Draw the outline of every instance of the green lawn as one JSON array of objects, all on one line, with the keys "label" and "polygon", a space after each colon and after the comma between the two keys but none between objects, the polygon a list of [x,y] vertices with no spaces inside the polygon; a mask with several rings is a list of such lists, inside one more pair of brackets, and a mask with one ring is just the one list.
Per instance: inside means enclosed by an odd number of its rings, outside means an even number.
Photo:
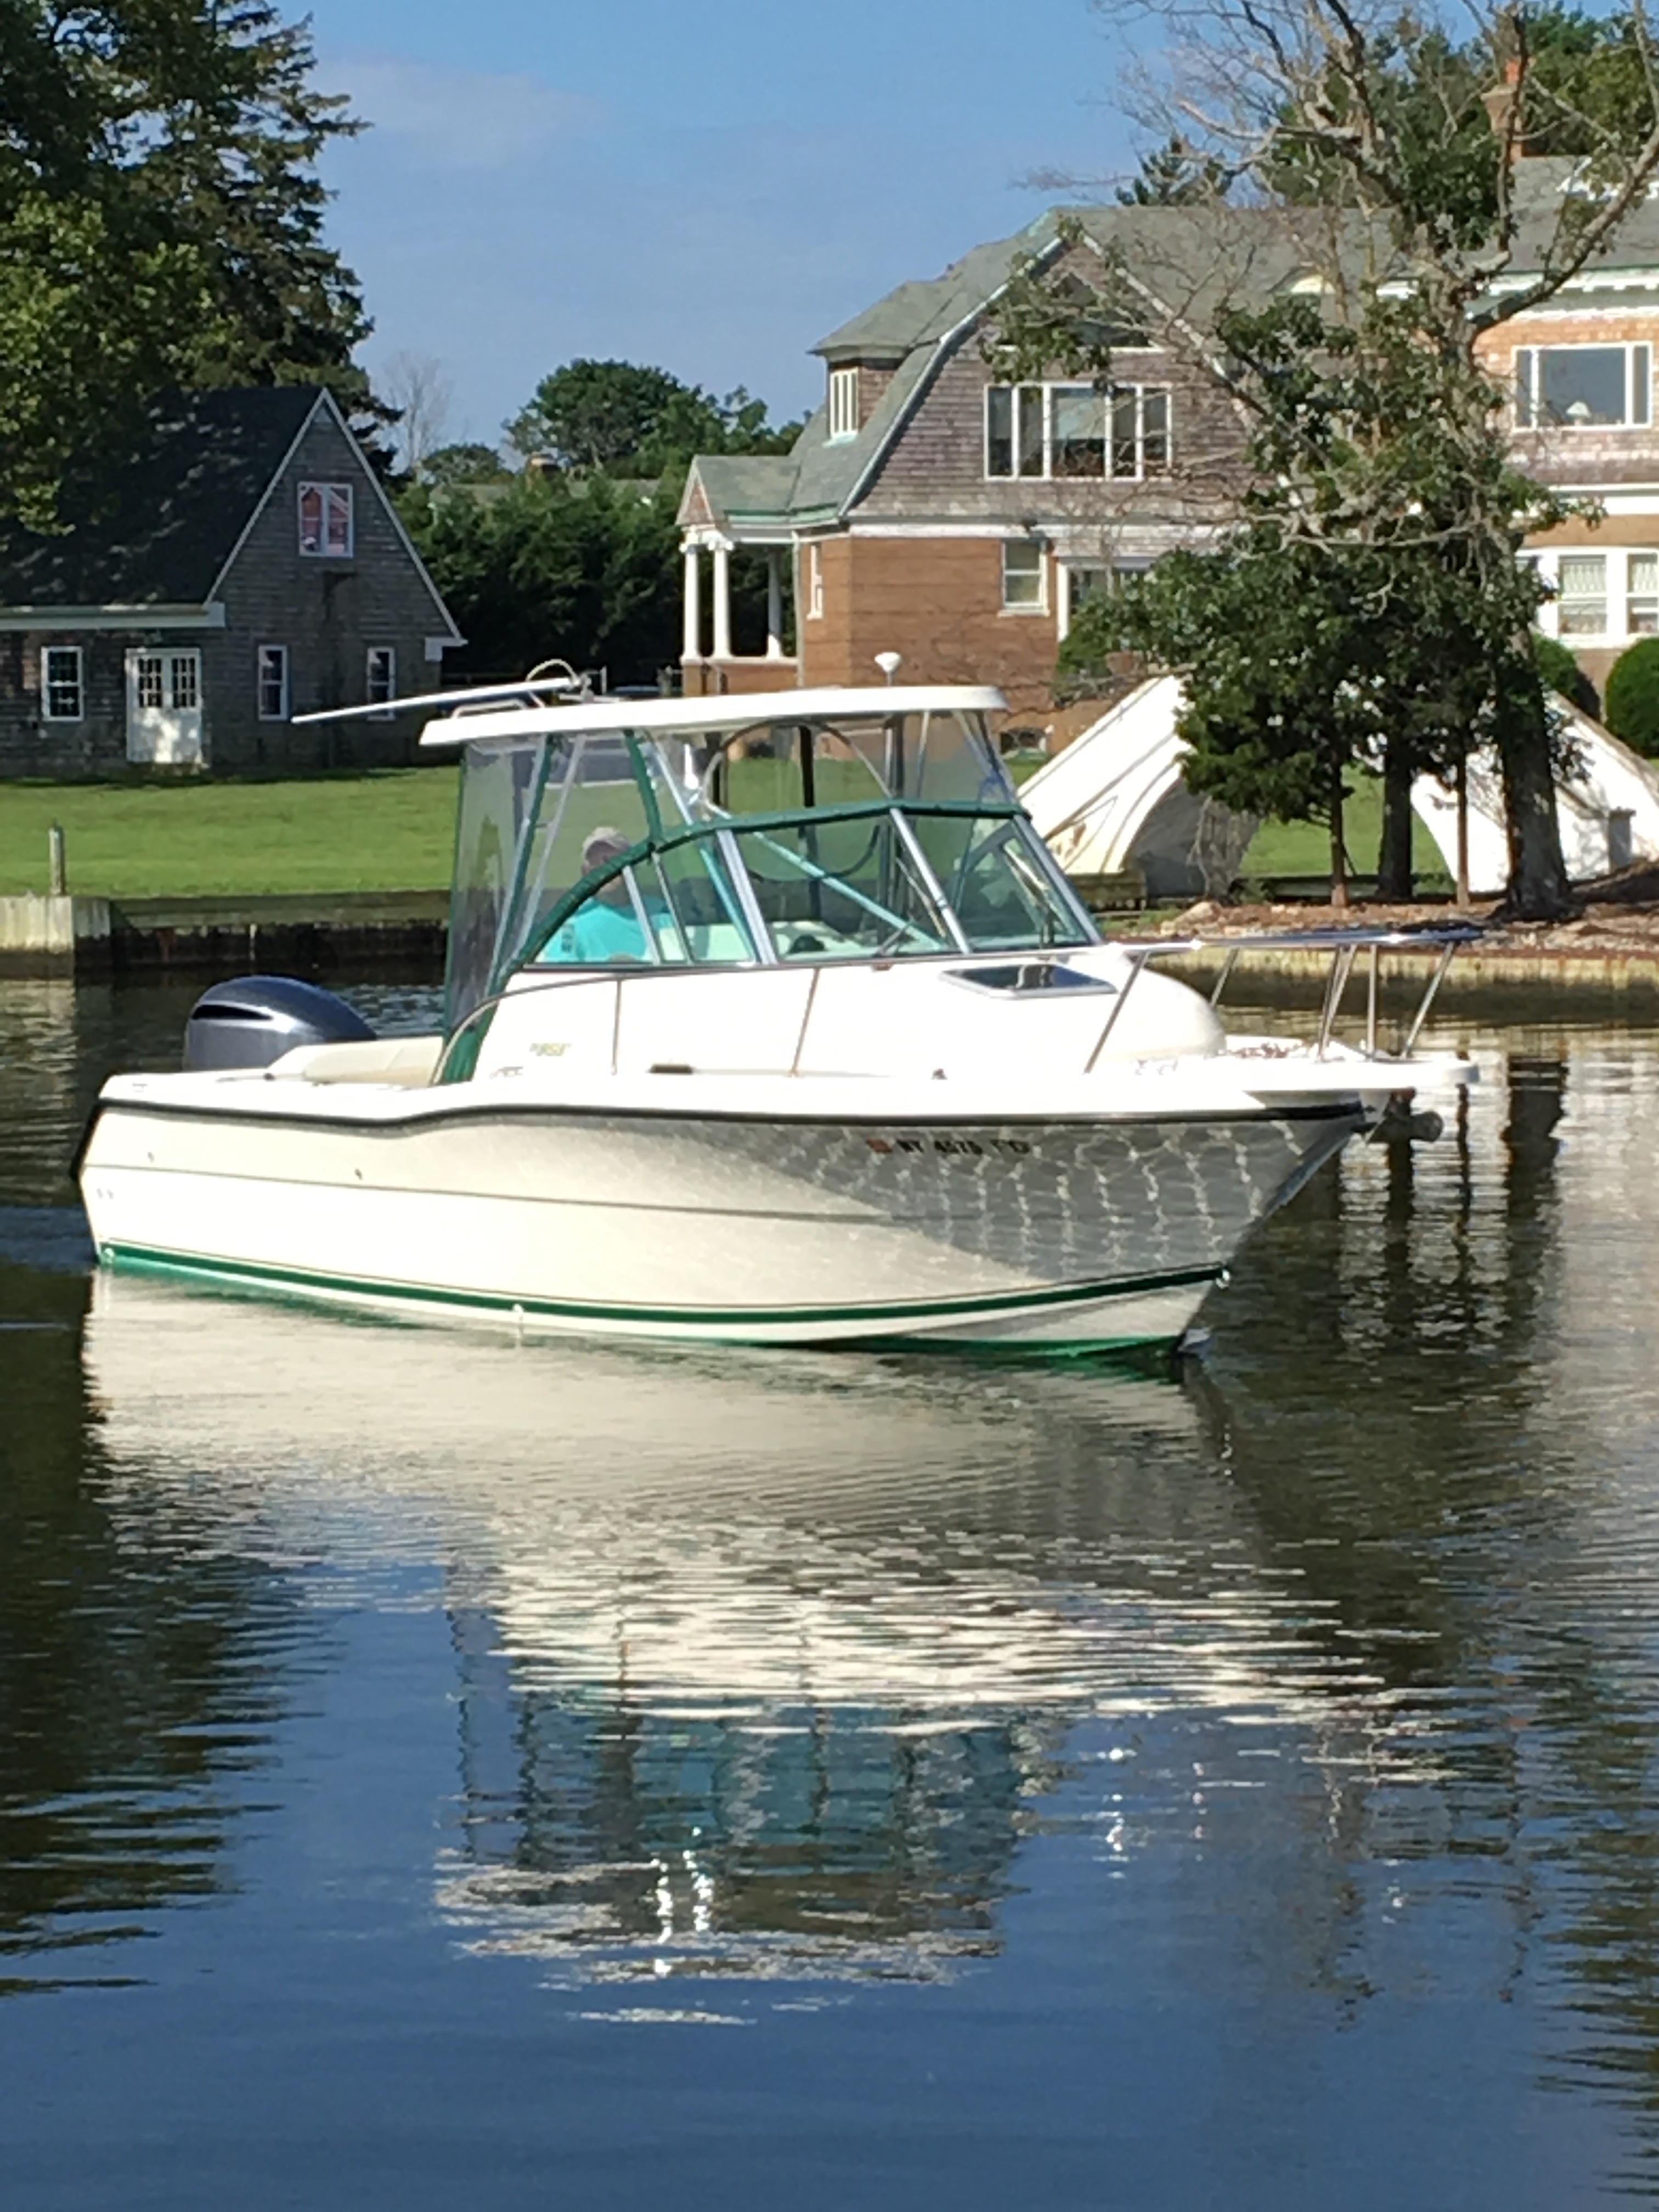
[{"label": "green lawn", "polygon": [[[282,782],[191,781],[100,785],[0,784],[0,896],[47,889],[47,827],[58,822],[64,831],[70,889],[85,895],[126,897],[417,890],[447,887],[451,867],[457,770],[447,765]],[[1328,838],[1320,825],[1268,823],[1256,835],[1243,863],[1245,878],[1322,874],[1328,866]],[[1348,811],[1348,843],[1357,872],[1374,870],[1380,830],[1380,787],[1366,780],[1356,792]],[[741,810],[798,801],[798,791],[783,789],[778,763],[744,763],[734,800]],[[1413,845],[1419,868],[1431,877],[1443,873],[1437,854],[1419,822]],[[597,817],[605,812],[606,796],[597,789],[590,795]]]},{"label": "green lawn", "polygon": [[[1328,875],[1329,834],[1323,823],[1265,823],[1249,848],[1241,872],[1243,878]],[[1379,780],[1360,777],[1345,811],[1345,840],[1355,873],[1364,876],[1376,872],[1382,829],[1382,790]],[[1431,882],[1450,883],[1438,849],[1421,819],[1413,818],[1413,859],[1419,874]]]},{"label": "green lawn", "polygon": [[70,889],[83,895],[127,897],[446,888],[450,879],[457,769],[447,765],[283,782],[198,781],[127,785],[0,784],[0,896],[47,889],[47,828],[55,821],[64,831]]}]

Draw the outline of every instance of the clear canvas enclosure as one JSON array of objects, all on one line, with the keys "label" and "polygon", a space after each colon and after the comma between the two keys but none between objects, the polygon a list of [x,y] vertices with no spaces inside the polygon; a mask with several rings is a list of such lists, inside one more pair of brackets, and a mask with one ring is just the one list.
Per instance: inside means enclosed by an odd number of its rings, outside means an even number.
[{"label": "clear canvas enclosure", "polygon": [[979,714],[957,710],[777,720],[687,738],[641,730],[568,731],[468,744],[463,763],[446,1014],[452,1032],[522,967],[580,968],[794,963],[1093,943],[1096,930],[1020,809]]}]

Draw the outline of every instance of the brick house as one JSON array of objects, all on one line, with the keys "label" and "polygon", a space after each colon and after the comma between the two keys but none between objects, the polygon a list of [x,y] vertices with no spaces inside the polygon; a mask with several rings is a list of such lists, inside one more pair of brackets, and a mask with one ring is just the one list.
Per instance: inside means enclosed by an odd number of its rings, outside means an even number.
[{"label": "brick house", "polygon": [[[991,681],[1008,694],[1014,719],[1051,724],[1054,658],[1081,597],[1181,544],[1202,544],[1227,524],[1243,480],[1244,423],[1205,363],[1206,337],[1223,301],[1319,289],[1316,249],[1280,215],[1250,210],[1096,207],[1074,210],[1083,237],[1068,245],[1053,212],[1014,238],[976,248],[936,281],[904,284],[819,343],[825,396],[787,458],[699,458],[691,465],[680,512],[685,564],[684,681],[690,692],[870,680],[876,653],[899,652],[908,681]],[[1492,369],[1512,390],[1518,453],[1540,478],[1603,501],[1607,519],[1539,538],[1536,556],[1561,595],[1544,617],[1572,646],[1597,685],[1630,636],[1659,628],[1659,428],[1654,422],[1652,344],[1659,338],[1659,205],[1645,203],[1608,256],[1546,308],[1493,333]],[[1015,389],[997,383],[981,350],[1004,287],[1025,259],[1108,299],[1115,386],[1109,396],[1059,374]],[[771,566],[771,612],[765,656],[733,654],[729,623],[729,554],[739,544],[765,547]],[[1562,163],[1523,162],[1540,244],[1564,180]],[[793,591],[796,650],[785,653],[785,587]],[[704,558],[710,560],[712,623],[704,620]]]},{"label": "brick house", "polygon": [[331,395],[311,388],[281,387],[173,395],[153,406],[145,433],[131,454],[68,501],[68,532],[47,537],[15,527],[0,535],[0,775],[103,776],[132,765],[282,773],[335,764],[400,764],[413,757],[408,725],[370,720],[321,732],[292,728],[292,714],[436,685],[442,653],[462,639]]},{"label": "brick house", "polygon": [[[1548,306],[1498,326],[1482,350],[1510,394],[1516,457],[1528,472],[1562,491],[1600,503],[1601,520],[1571,523],[1534,538],[1529,552],[1557,593],[1540,615],[1540,628],[1570,646],[1599,694],[1613,662],[1638,637],[1659,633],[1659,410],[1654,391],[1659,350],[1659,204],[1649,197],[1632,214],[1607,258],[1565,289]],[[1565,164],[1539,161],[1523,163],[1541,195],[1561,189]]]}]

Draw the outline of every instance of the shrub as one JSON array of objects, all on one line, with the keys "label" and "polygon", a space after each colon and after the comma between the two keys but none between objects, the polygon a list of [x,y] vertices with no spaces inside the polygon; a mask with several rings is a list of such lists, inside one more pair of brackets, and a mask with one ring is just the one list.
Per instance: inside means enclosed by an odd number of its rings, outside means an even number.
[{"label": "shrub", "polygon": [[1638,751],[1650,757],[1659,757],[1659,638],[1644,638],[1622,653],[1614,664],[1606,684],[1604,720],[1612,732]]},{"label": "shrub", "polygon": [[1594,715],[1599,711],[1595,690],[1569,647],[1558,640],[1534,631],[1532,640],[1534,660],[1545,684],[1579,708]]}]

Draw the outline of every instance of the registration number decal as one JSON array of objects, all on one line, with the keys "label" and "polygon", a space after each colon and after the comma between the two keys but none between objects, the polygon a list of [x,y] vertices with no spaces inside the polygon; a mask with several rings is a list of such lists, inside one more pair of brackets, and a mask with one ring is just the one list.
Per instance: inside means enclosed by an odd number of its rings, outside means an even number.
[{"label": "registration number decal", "polygon": [[1030,1141],[1023,1139],[999,1137],[981,1139],[924,1134],[895,1139],[868,1137],[864,1141],[872,1152],[883,1156],[896,1153],[989,1158],[1028,1156],[1033,1149]]}]

